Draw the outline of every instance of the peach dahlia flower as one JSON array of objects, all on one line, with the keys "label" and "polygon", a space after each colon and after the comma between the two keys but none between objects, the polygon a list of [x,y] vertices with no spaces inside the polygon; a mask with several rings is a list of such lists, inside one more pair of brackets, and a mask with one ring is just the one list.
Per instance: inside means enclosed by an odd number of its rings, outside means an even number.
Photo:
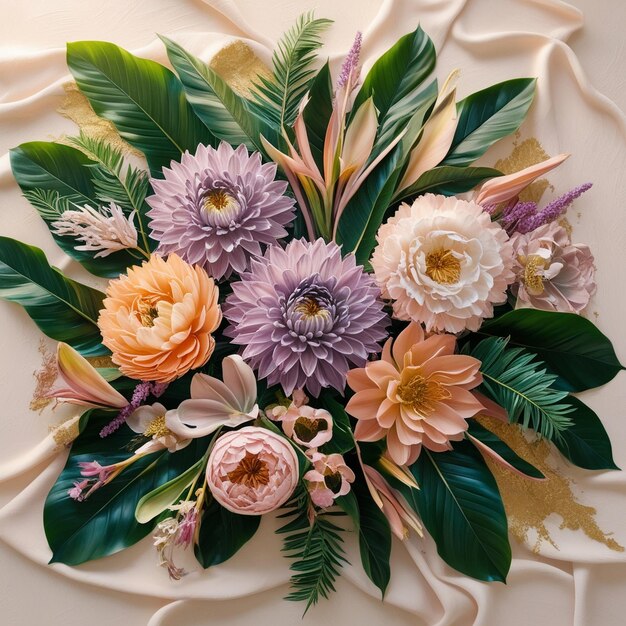
[{"label": "peach dahlia flower", "polygon": [[433,335],[425,339],[421,325],[411,323],[393,340],[387,339],[380,360],[368,362],[365,367],[348,371],[348,385],[356,392],[346,406],[346,411],[358,420],[354,437],[359,441],[377,441],[386,436],[388,453],[395,463],[402,465],[413,463],[419,455],[422,446],[434,451],[445,451],[451,448],[450,441],[461,440],[468,426],[466,420],[485,408],[470,391],[483,381],[479,371],[480,361],[472,357],[454,354],[456,339],[451,335]]},{"label": "peach dahlia flower", "polygon": [[218,287],[202,268],[188,264],[172,253],[166,260],[155,254],[141,265],[130,268],[126,275],[110,282],[98,322],[103,338],[103,343],[112,351],[112,360],[126,376],[140,380],[167,383],[206,363],[213,351],[215,343],[211,335],[219,326],[222,316],[218,301]]},{"label": "peach dahlia flower", "polygon": [[392,300],[395,318],[423,323],[427,330],[458,332],[467,329],[477,331],[483,318],[493,316],[493,304],[505,302],[507,286],[515,279],[512,270],[513,254],[507,233],[477,203],[439,195],[427,194],[417,198],[412,205],[402,204],[393,217],[381,226],[377,234],[378,243],[371,261],[377,283],[384,297]]}]

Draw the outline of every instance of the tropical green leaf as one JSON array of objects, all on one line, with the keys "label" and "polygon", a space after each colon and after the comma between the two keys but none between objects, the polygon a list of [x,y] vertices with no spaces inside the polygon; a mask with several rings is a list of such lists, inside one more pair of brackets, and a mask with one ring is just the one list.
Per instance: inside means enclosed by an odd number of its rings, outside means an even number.
[{"label": "tropical green leaf", "polygon": [[536,355],[519,348],[507,348],[508,339],[492,337],[479,342],[471,351],[471,355],[481,361],[480,370],[484,379],[479,389],[507,411],[511,423],[521,422],[524,428],[530,427],[548,439],[557,440],[572,423],[568,414],[572,412],[572,408],[565,400],[568,394],[553,387],[556,376],[547,372],[542,362],[536,360]]},{"label": "tropical green leaf", "polygon": [[86,357],[108,354],[108,350],[101,344],[101,337],[97,324],[99,312],[102,307],[103,293],[65,277],[59,270],[50,266],[42,250],[5,237],[0,237],[0,298],[21,304],[43,333],[56,340],[66,342]]},{"label": "tropical green leaf", "polygon": [[457,104],[458,122],[452,145],[442,165],[468,166],[481,156],[496,141],[516,131],[524,120],[534,97],[536,80],[532,78],[520,78],[499,83],[469,96]]},{"label": "tropical green leaf", "polygon": [[185,149],[194,152],[200,143],[215,144],[215,140],[198,118],[187,101],[180,81],[170,70],[153,61],[139,58],[111,43],[82,41],[67,44],[67,63],[80,89],[89,100],[96,113],[114,124],[122,137],[145,154],[153,176],[162,176],[161,168],[170,164],[171,160],[178,160]]},{"label": "tropical green leaf", "polygon": [[447,195],[456,195],[470,190],[484,181],[502,175],[500,171],[492,168],[482,167],[465,167],[439,166],[427,171],[412,185],[403,191],[396,199],[398,201],[428,193]]},{"label": "tropical green leaf", "polygon": [[309,92],[309,100],[304,110],[303,115],[312,154],[319,169],[323,172],[323,155],[325,135],[333,111],[333,88],[329,65],[327,61],[312,81]]},{"label": "tropical green leaf", "polygon": [[277,46],[272,59],[273,73],[271,77],[259,76],[253,92],[254,101],[253,108],[259,117],[267,120],[279,130],[293,125],[302,99],[308,90],[315,71],[311,66],[316,57],[316,52],[322,44],[320,37],[323,32],[333,21],[325,19],[314,19],[312,12],[300,16],[294,26],[283,35]]},{"label": "tropical green leaf", "polygon": [[524,309],[518,309],[484,323],[479,332],[480,335],[510,337],[509,345],[525,348],[539,356],[546,364],[550,371],[558,375],[555,387],[572,392],[578,392],[600,386],[612,380],[623,367],[618,360],[610,340],[590,321],[576,314]]},{"label": "tropical green leaf", "polygon": [[274,145],[280,146],[279,132],[275,126],[266,122],[255,114],[249,101],[235,93],[229,85],[208,65],[184,49],[178,44],[164,36],[160,36],[167,49],[168,56],[183,85],[188,101],[197,115],[212,134],[220,140],[224,140],[234,146],[245,144],[249,150],[257,150],[265,154],[260,139],[261,134]]},{"label": "tropical green leaf", "polygon": [[435,67],[436,55],[433,43],[419,26],[415,31],[402,37],[376,61],[368,73],[356,97],[352,111],[355,112],[369,97],[373,97],[374,103],[379,114],[379,128],[375,144],[374,153],[378,153],[396,137],[416,111],[423,105],[424,95],[418,89]]},{"label": "tropical green leaf", "polygon": [[505,581],[511,562],[511,550],[508,539],[507,519],[497,485],[479,452],[467,441],[455,442],[453,451],[437,453],[424,449],[411,469],[414,476],[420,486],[420,490],[412,490],[413,499],[424,525],[436,543],[439,555],[451,566],[462,573],[483,581]]},{"label": "tropical green leaf", "polygon": [[520,472],[532,478],[541,479],[546,478],[539,470],[522,458],[493,432],[484,427],[474,419],[468,421],[468,427],[467,434],[472,436],[491,449],[505,461]]},{"label": "tropical green leaf", "polygon": [[230,558],[254,536],[260,524],[261,516],[249,515],[237,515],[220,506],[214,499],[210,498],[201,519],[198,544],[194,547],[195,555],[199,563],[205,568],[220,564]]},{"label": "tropical green leaf", "polygon": [[[94,183],[94,162],[79,150],[69,146],[47,142],[29,142],[11,150],[10,157],[13,174],[24,195],[35,208],[51,230],[51,225],[66,210],[88,205],[95,208],[99,205],[96,187]],[[130,265],[138,260],[126,251],[119,251],[105,257],[94,259],[94,252],[76,250],[77,241],[71,237],[58,235],[52,232],[53,237],[60,248],[93,274],[109,278],[116,277]]]},{"label": "tropical green leaf", "polygon": [[104,466],[126,460],[132,453],[124,449],[135,435],[125,426],[103,440],[99,435],[100,428],[115,415],[110,412],[97,412],[89,417],[89,425],[74,443],[65,467],[47,497],[44,508],[44,526],[49,545],[53,553],[51,561],[75,565],[112,554],[132,545],[147,535],[153,529],[155,520],[147,524],[140,524],[135,517],[136,506],[143,495],[184,472],[205,454],[207,443],[205,439],[198,439],[182,450],[172,454],[165,450],[144,456],[125,469],[110,483],[96,490],[85,500],[81,502],[71,499],[67,493],[75,482],[83,479],[80,474],[79,462],[97,461]]},{"label": "tropical green leaf", "polygon": [[201,471],[203,463],[202,458],[186,471],[148,493],[141,498],[138,503],[135,512],[135,517],[139,523],[144,524],[149,522],[156,518],[165,511],[172,505],[177,503],[181,498],[185,490],[190,488],[198,477]]},{"label": "tropical green leaf", "polygon": [[333,416],[333,435],[331,441],[323,445],[323,453],[328,454],[334,453],[343,454],[355,449],[355,442],[349,416],[347,414],[343,405],[328,394],[322,396],[321,400],[322,406]]},{"label": "tropical green leaf", "polygon": [[574,396],[569,396],[567,400],[574,410],[569,416],[572,422],[570,427],[563,433],[561,438],[554,441],[556,446],[564,456],[577,466],[591,470],[620,469],[613,460],[611,442],[602,423],[595,412]]}]

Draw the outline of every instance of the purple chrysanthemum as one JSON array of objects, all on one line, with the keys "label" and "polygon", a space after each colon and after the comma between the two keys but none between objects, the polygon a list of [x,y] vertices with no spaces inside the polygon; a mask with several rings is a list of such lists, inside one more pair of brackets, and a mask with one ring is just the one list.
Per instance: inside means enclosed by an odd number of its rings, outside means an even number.
[{"label": "purple chrysanthemum", "polygon": [[240,273],[247,269],[250,257],[262,255],[261,244],[270,245],[287,234],[284,226],[293,220],[294,200],[284,195],[288,183],[275,180],[276,164],[262,164],[259,152],[249,155],[244,144],[235,149],[223,141],[217,149],[200,144],[194,156],[185,151],[180,163],[172,162],[171,167],[163,169],[164,179],[152,179],[154,194],[146,200],[152,209],[147,214],[150,219],[151,236],[159,242],[158,250],[164,254],[176,253],[189,263],[201,265],[215,279],[227,277],[234,271]]},{"label": "purple chrysanthemum", "polygon": [[231,324],[226,331],[235,344],[245,346],[242,355],[258,373],[259,378],[267,378],[270,385],[280,383],[286,395],[305,387],[310,394],[317,396],[323,387],[332,387],[343,391],[347,372],[351,367],[363,367],[369,354],[380,351],[379,342],[386,337],[385,327],[388,320],[373,279],[358,266],[353,255],[342,258],[340,248],[319,238],[314,244],[303,240],[292,240],[284,250],[278,246],[270,247],[263,257],[252,261],[250,271],[242,275],[241,281],[232,284],[233,294],[227,298],[223,313]]}]

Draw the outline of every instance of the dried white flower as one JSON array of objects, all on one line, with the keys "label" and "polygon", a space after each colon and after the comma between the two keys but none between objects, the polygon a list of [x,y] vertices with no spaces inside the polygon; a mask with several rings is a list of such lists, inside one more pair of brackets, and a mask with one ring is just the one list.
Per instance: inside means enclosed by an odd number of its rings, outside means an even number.
[{"label": "dried white flower", "polygon": [[83,245],[74,246],[76,250],[91,251],[98,251],[94,258],[107,256],[117,250],[138,248],[138,235],[134,224],[135,210],[127,217],[118,205],[112,202],[108,206],[95,209],[87,205],[77,209],[64,211],[60,218],[52,223],[53,231],[57,235],[70,236],[83,243]]}]

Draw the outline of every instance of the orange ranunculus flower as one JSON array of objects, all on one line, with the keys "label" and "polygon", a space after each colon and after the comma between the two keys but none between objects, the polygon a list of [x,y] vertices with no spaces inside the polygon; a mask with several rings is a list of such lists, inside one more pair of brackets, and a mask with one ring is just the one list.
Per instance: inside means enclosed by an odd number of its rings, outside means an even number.
[{"label": "orange ranunculus flower", "polygon": [[140,380],[167,383],[204,364],[212,354],[215,343],[211,335],[219,326],[222,316],[218,302],[219,288],[201,267],[189,265],[176,255],[172,253],[166,260],[155,254],[140,266],[130,268],[126,275],[110,282],[98,322],[104,345],[111,350],[113,361],[126,376]]}]

